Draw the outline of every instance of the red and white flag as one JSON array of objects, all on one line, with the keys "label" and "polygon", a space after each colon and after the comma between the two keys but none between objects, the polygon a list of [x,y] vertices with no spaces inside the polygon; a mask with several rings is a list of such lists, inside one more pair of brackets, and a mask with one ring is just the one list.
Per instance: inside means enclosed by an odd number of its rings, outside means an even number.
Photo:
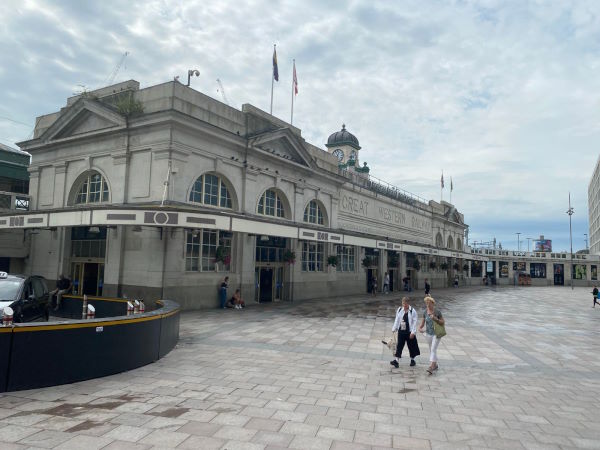
[{"label": "red and white flag", "polygon": [[294,61],[293,68],[293,80],[294,92],[296,96],[298,93],[298,84],[296,72],[295,62]]}]

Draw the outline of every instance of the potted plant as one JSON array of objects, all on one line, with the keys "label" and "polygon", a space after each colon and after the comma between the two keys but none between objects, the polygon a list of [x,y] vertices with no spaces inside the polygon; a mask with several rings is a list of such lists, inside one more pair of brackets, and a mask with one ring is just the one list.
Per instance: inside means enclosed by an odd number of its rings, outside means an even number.
[{"label": "potted plant", "polygon": [[367,268],[372,266],[373,264],[373,260],[370,256],[366,256],[362,259],[362,263],[363,267]]},{"label": "potted plant", "polygon": [[283,259],[284,263],[289,264],[294,264],[295,262],[296,256],[294,251],[289,250],[285,250],[285,251],[283,254]]},{"label": "potted plant", "polygon": [[338,256],[336,255],[329,255],[327,259],[327,265],[330,266],[335,267],[338,265],[339,261]]}]

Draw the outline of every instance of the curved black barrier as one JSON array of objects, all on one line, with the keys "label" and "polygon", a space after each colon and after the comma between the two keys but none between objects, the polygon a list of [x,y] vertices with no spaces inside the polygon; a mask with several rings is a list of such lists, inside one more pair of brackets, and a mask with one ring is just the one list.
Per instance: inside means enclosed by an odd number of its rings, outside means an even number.
[{"label": "curved black barrier", "polygon": [[0,355],[7,356],[0,361],[0,392],[37,388],[75,382],[104,376],[130,370],[154,362],[168,353],[177,343],[179,336],[179,304],[162,299],[160,308],[143,314],[86,320],[76,320],[67,322],[15,324],[11,327],[0,328]]}]

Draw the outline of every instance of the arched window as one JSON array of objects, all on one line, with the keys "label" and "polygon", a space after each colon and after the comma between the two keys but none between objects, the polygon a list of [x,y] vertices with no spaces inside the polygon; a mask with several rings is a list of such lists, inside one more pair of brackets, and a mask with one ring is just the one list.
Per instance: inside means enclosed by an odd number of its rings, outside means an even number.
[{"label": "arched window", "polygon": [[272,189],[267,189],[261,196],[258,203],[257,212],[259,214],[270,216],[285,218],[284,204],[282,196],[276,191]]},{"label": "arched window", "polygon": [[462,243],[460,238],[457,238],[456,243],[456,249],[458,250],[462,250]]},{"label": "arched window", "polygon": [[443,239],[441,233],[438,232],[436,236],[436,247],[440,248],[443,247]]},{"label": "arched window", "polygon": [[448,235],[447,248],[452,249],[454,248],[454,244],[453,239],[450,235],[449,237]]},{"label": "arched window", "polygon": [[83,179],[75,197],[74,204],[82,204],[106,202],[109,202],[109,189],[106,180],[97,172],[91,172]]},{"label": "arched window", "polygon": [[304,222],[320,225],[324,225],[324,219],[323,208],[319,202],[315,200],[311,200],[308,204],[305,209],[304,214]]},{"label": "arched window", "polygon": [[189,201],[196,203],[231,209],[232,207],[232,201],[231,196],[222,178],[217,175],[208,173],[202,175],[196,179],[189,196]]}]

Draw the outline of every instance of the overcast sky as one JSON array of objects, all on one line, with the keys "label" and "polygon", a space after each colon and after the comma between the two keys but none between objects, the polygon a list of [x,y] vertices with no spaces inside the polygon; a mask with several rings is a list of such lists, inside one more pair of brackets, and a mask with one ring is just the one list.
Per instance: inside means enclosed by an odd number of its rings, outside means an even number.
[{"label": "overcast sky", "polygon": [[573,249],[585,248],[584,233],[588,233],[587,187],[600,150],[600,2],[596,0],[558,1],[349,1],[311,0],[279,2],[263,0],[137,1],[1,1],[0,7],[0,142],[10,145],[30,137],[36,116],[57,111],[75,91],[103,87],[125,51],[129,52],[114,81],[136,79],[144,87],[168,81],[178,74],[185,83],[188,68],[199,69],[201,76],[192,80],[192,87],[220,100],[216,78],[222,80],[230,105],[240,108],[245,102],[269,111],[273,43],[277,44],[280,80],[275,87],[274,116],[290,121],[292,58],[296,59],[299,88],[293,119],[307,141],[323,148],[328,136],[344,123],[362,145],[360,159],[371,167],[371,174],[426,199],[440,200],[440,177],[443,169],[446,186],[443,199],[449,200],[450,176],[455,187],[451,198],[470,226],[470,241],[491,241],[494,237],[506,248],[517,248],[517,232],[521,232],[521,249],[527,248],[526,237],[544,236],[554,241],[554,251],[569,249],[568,192],[573,200]]}]

